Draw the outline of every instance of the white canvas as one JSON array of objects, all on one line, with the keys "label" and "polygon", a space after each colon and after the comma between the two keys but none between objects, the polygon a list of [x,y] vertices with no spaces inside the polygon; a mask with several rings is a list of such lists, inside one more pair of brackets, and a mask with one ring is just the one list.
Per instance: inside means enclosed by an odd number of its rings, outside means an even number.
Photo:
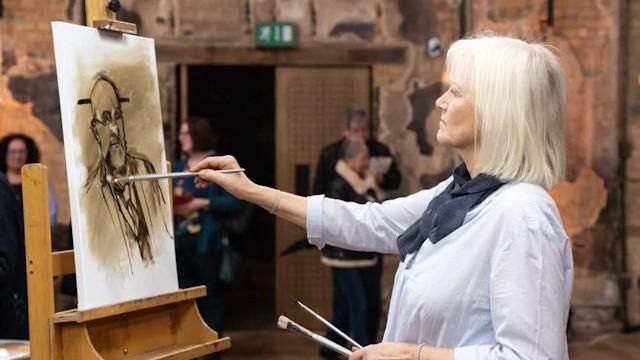
[{"label": "white canvas", "polygon": [[160,102],[153,40],[136,36],[107,34],[91,28],[60,22],[52,23],[65,148],[78,288],[78,308],[82,310],[170,292],[178,289],[168,182],[166,180],[116,184],[109,181],[110,177],[151,173],[166,173]]}]

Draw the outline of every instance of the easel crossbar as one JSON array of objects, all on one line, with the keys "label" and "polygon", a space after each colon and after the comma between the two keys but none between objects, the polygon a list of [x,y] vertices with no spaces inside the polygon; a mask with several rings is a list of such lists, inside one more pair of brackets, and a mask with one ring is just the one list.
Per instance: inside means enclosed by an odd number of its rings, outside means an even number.
[{"label": "easel crossbar", "polygon": [[179,291],[142,299],[129,301],[122,303],[82,311],[74,310],[52,314],[50,318],[51,323],[65,323],[69,322],[82,323],[98,319],[110,317],[127,313],[156,307],[180,302],[201,297],[206,296],[206,286],[199,286],[180,290]]},{"label": "easel crossbar", "polygon": [[75,273],[75,269],[74,250],[65,250],[65,251],[52,252],[52,273],[54,277],[68,275]]}]

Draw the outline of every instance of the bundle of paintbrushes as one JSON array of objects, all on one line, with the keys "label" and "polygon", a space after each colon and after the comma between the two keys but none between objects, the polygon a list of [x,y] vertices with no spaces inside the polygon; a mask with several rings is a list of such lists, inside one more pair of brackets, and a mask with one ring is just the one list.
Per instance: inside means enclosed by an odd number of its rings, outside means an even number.
[{"label": "bundle of paintbrushes", "polygon": [[[351,356],[351,351],[340,345],[320,335],[316,334],[309,330],[292,321],[286,317],[281,315],[278,320],[278,327],[287,330],[301,334],[308,337],[322,345],[346,357]],[[296,300],[296,304],[314,317],[319,320],[337,334],[346,340],[356,348],[360,349],[363,347],[344,333],[304,304]]]}]

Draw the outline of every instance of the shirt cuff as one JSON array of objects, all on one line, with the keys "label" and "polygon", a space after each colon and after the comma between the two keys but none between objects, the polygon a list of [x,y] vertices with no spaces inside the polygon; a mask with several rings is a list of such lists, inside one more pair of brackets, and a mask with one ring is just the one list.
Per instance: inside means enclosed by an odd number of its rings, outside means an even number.
[{"label": "shirt cuff", "polygon": [[320,249],[324,247],[324,242],[322,238],[323,209],[324,195],[315,195],[307,197],[307,218],[306,222],[307,228],[307,237],[310,244],[314,245]]}]

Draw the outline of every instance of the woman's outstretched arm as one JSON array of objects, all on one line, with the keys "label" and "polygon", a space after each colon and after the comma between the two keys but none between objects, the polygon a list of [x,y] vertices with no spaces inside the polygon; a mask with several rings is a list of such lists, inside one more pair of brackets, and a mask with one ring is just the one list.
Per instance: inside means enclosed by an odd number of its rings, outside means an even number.
[{"label": "woman's outstretched arm", "polygon": [[307,230],[307,236],[311,244],[321,247],[327,244],[360,251],[373,251],[385,253],[398,253],[396,238],[407,228],[418,219],[434,196],[446,187],[450,180],[446,180],[432,189],[424,190],[406,197],[387,201],[381,204],[377,203],[359,204],[326,198],[320,195],[306,198],[253,183],[244,173],[224,174],[213,170],[234,169],[241,167],[232,156],[209,157],[191,169],[200,173],[196,179],[197,186],[204,187],[207,182],[216,183],[236,197],[255,204],[274,214]]}]

